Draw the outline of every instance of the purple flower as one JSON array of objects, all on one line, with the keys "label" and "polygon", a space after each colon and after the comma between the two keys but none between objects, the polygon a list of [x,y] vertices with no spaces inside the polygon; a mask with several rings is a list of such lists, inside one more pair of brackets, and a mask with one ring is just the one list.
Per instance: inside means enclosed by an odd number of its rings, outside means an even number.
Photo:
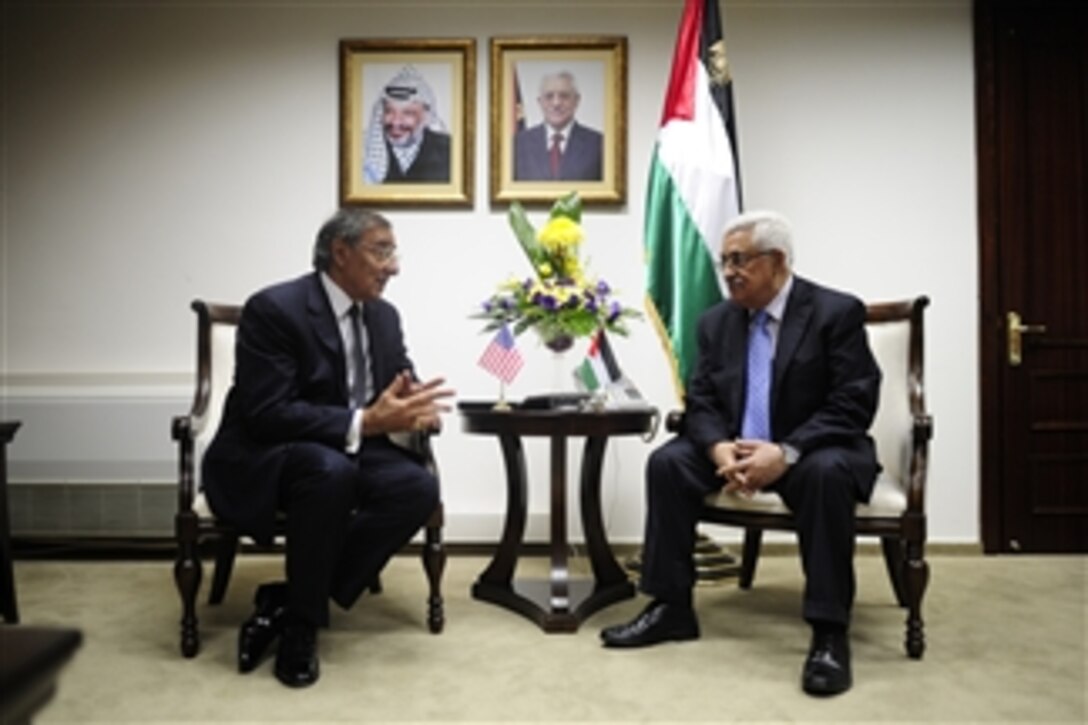
[{"label": "purple flower", "polygon": [[613,301],[610,306],[610,311],[607,322],[612,323],[620,316],[622,310],[621,306],[617,301]]},{"label": "purple flower", "polygon": [[607,282],[602,279],[597,282],[596,289],[598,295],[604,296],[608,295],[611,291],[611,289]]},{"label": "purple flower", "polygon": [[486,313],[491,313],[493,306],[491,300],[485,300],[482,304],[483,311]]}]

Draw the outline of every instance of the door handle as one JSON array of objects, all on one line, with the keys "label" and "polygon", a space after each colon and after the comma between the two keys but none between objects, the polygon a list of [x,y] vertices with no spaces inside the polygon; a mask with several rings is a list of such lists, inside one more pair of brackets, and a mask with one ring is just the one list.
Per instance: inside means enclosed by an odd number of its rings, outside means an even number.
[{"label": "door handle", "polygon": [[1008,359],[1009,365],[1015,367],[1022,364],[1022,335],[1027,334],[1041,334],[1046,332],[1046,326],[1023,324],[1020,315],[1014,311],[1008,311],[1007,316],[1007,337]]}]

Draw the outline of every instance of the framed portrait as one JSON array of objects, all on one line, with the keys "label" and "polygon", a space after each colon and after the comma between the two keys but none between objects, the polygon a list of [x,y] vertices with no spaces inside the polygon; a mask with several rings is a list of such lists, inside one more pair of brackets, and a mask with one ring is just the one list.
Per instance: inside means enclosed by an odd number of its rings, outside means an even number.
[{"label": "framed portrait", "polygon": [[627,44],[624,36],[569,36],[557,37],[494,38],[490,39],[491,138],[490,171],[491,202],[549,203],[575,189],[586,204],[623,204],[626,196],[627,73],[626,66]]},{"label": "framed portrait", "polygon": [[472,39],[357,39],[340,41],[340,189],[342,205],[472,206],[474,185],[475,89],[476,40]]}]

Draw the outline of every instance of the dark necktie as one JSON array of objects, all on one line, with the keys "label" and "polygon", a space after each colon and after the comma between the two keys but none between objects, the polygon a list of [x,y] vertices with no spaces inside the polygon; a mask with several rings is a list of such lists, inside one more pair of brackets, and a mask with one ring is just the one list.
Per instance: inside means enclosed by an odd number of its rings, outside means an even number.
[{"label": "dark necktie", "polygon": [[742,438],[768,441],[771,440],[770,411],[770,390],[773,357],[772,340],[769,327],[770,316],[764,309],[756,313],[749,337],[747,355],[747,386],[745,407],[741,433]]},{"label": "dark necktie", "polygon": [[551,175],[553,179],[559,179],[559,169],[561,157],[561,150],[562,134],[556,133],[551,136],[551,144],[549,148],[549,158]]},{"label": "dark necktie", "polygon": [[369,361],[363,350],[363,330],[361,309],[359,304],[353,304],[349,312],[351,332],[351,348],[350,353],[354,371],[350,393],[351,403],[356,407],[363,408],[369,398],[368,382],[370,377]]}]

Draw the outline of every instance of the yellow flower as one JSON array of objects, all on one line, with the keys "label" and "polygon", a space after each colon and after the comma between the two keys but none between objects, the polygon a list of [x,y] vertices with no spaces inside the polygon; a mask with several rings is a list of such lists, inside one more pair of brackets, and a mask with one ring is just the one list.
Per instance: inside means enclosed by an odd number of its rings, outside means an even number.
[{"label": "yellow flower", "polygon": [[564,216],[560,216],[552,219],[539,231],[537,239],[550,253],[561,253],[566,250],[571,250],[579,245],[583,239],[582,229],[576,222]]},{"label": "yellow flower", "polygon": [[538,270],[539,274],[542,278],[547,278],[552,276],[554,272],[551,265],[547,262],[543,262],[538,266]]},{"label": "yellow flower", "polygon": [[572,256],[568,256],[563,258],[563,275],[576,283],[580,283],[583,273],[581,265],[578,259]]}]

